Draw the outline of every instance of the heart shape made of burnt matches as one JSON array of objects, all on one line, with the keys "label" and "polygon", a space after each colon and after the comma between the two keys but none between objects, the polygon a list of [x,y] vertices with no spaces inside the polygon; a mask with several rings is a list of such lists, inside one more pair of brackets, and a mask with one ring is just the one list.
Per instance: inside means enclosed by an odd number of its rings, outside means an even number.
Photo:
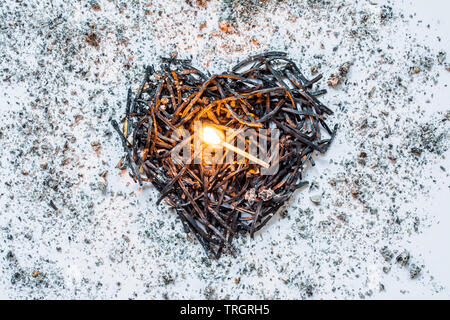
[{"label": "heart shape made of burnt matches", "polygon": [[301,177],[308,164],[314,165],[313,151],[325,152],[334,138],[337,126],[332,129],[325,122],[327,115],[334,113],[316,98],[327,90],[312,90],[313,85],[323,77],[319,75],[309,81],[291,59],[284,52],[267,52],[249,57],[236,65],[229,72],[208,76],[192,66],[190,61],[173,58],[162,58],[161,71],[156,72],[152,66],[145,67],[145,76],[135,96],[129,88],[125,116],[122,120],[122,129],[114,119],[112,125],[119,134],[125,152],[117,167],[123,169],[128,168],[131,177],[140,184],[150,182],[160,193],[157,204],[164,200],[175,209],[183,224],[187,233],[192,233],[202,245],[209,257],[219,257],[223,252],[236,253],[231,240],[238,235],[249,233],[251,237],[264,226],[296,190],[307,183]]}]

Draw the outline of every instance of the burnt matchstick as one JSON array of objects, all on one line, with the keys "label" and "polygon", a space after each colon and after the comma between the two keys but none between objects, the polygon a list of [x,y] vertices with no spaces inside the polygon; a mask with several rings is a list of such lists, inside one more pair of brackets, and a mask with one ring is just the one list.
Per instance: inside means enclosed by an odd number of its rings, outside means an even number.
[{"label": "burnt matchstick", "polygon": [[[152,66],[145,68],[145,76],[135,95],[129,90],[122,128],[113,120],[113,127],[118,131],[125,153],[119,164],[120,168],[128,167],[130,176],[138,183],[150,182],[160,193],[158,204],[163,200],[175,208],[187,232],[192,233],[201,244],[209,256],[218,257],[224,252],[236,254],[231,241],[240,234],[248,234],[252,236],[268,222],[294,191],[307,183],[303,179],[303,173],[308,163],[314,166],[313,151],[326,152],[336,134],[336,126],[332,130],[324,121],[333,112],[316,98],[327,92],[313,87],[321,79],[320,75],[309,81],[291,59],[283,52],[268,52],[249,57],[239,63],[228,72],[209,77],[186,61],[163,57],[161,71],[156,73]],[[214,161],[204,161],[207,147],[212,148],[216,156]],[[201,129],[202,139],[196,146],[197,122],[206,123]],[[183,161],[175,160],[173,152],[183,150]],[[234,152],[244,158],[239,161],[234,158]],[[239,143],[237,148],[231,139],[235,139]],[[225,137],[224,132],[234,132]],[[254,135],[245,135],[251,131]]]}]

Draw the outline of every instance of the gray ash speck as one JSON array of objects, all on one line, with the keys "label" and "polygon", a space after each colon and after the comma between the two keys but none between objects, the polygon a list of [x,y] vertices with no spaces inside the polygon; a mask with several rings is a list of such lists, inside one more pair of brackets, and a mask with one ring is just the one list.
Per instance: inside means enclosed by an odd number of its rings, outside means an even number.
[{"label": "gray ash speck", "polygon": [[408,251],[404,250],[403,252],[396,257],[396,262],[400,264],[402,266],[404,266],[408,265],[410,258],[410,253]]},{"label": "gray ash speck", "polygon": [[416,279],[420,274],[422,270],[420,267],[415,264],[411,264],[410,269],[410,278],[412,279]]},{"label": "gray ash speck", "polygon": [[394,255],[392,251],[386,246],[384,246],[380,251],[381,254],[385,260],[389,262],[390,261],[391,261]]}]

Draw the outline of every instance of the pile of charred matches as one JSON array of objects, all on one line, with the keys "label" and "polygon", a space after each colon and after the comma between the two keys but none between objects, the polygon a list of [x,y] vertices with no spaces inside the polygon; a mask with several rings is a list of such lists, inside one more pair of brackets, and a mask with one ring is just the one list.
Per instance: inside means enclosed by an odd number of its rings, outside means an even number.
[{"label": "pile of charred matches", "polygon": [[321,74],[309,81],[284,52],[268,52],[250,57],[236,65],[230,72],[210,76],[193,67],[187,59],[163,58],[160,72],[156,73],[153,67],[147,67],[144,78],[135,96],[129,89],[126,107],[126,113],[121,126],[113,119],[112,124],[120,135],[125,153],[118,166],[122,169],[128,168],[131,177],[138,183],[151,182],[160,193],[157,204],[163,199],[174,208],[184,225],[186,232],[192,233],[203,246],[208,256],[217,258],[224,252],[236,254],[231,241],[239,234],[248,234],[252,236],[265,225],[295,190],[306,184],[301,177],[308,164],[314,166],[313,153],[326,151],[334,137],[337,128],[330,129],[324,120],[333,112],[316,98],[327,90],[312,90],[313,85],[321,79]]}]

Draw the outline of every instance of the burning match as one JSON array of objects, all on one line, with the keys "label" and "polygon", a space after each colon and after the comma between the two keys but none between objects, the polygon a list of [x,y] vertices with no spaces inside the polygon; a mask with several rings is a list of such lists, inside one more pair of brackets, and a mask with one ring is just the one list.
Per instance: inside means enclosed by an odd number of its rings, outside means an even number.
[{"label": "burning match", "polygon": [[271,166],[266,161],[261,160],[253,155],[226,142],[224,138],[224,133],[218,129],[211,126],[205,125],[202,131],[202,139],[205,143],[210,145],[214,147],[222,146],[240,155],[261,166],[267,169]]}]

